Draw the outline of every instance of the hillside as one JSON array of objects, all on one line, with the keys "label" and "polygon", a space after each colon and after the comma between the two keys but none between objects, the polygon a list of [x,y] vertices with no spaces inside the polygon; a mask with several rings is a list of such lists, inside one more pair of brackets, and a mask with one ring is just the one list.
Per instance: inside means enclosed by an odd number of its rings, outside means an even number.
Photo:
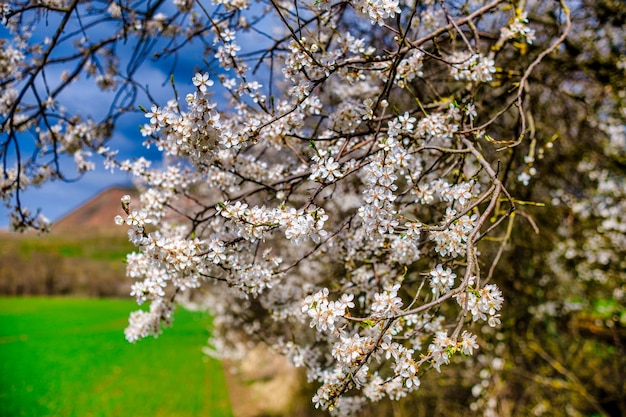
[{"label": "hillside", "polygon": [[120,203],[120,198],[126,194],[133,196],[137,195],[136,190],[126,187],[112,187],[103,191],[81,205],[54,223],[51,232],[56,235],[62,235],[70,233],[77,233],[82,234],[87,231],[90,234],[125,234],[126,229],[115,226],[113,219],[116,214],[123,214]]},{"label": "hillside", "polygon": [[131,281],[125,277],[125,256],[135,249],[128,240],[126,227],[116,226],[113,220],[114,216],[123,213],[120,204],[120,198],[126,194],[136,195],[136,191],[122,187],[115,187],[105,190],[78,207],[53,224],[50,234],[39,235],[34,233],[27,233],[22,235],[6,232],[0,234],[0,294],[11,295],[67,295],[128,297]]}]

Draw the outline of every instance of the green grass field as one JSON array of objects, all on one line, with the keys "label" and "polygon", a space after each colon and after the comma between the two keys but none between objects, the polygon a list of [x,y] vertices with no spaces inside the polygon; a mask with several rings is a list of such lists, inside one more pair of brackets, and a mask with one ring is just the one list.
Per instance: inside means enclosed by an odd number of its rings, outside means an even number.
[{"label": "green grass field", "polygon": [[11,250],[24,258],[29,258],[34,253],[54,253],[66,258],[88,258],[93,260],[114,261],[118,262],[126,258],[126,254],[135,250],[134,246],[128,241],[128,237],[124,234],[96,234],[92,236],[86,234],[70,235],[19,235],[6,233],[0,235],[0,251],[5,252]]},{"label": "green grass field", "polygon": [[177,309],[173,328],[169,328],[157,339],[149,338],[132,345],[125,341],[123,333],[129,312],[138,307],[130,300],[54,298],[0,298],[0,416],[60,416],[101,417],[124,416],[176,416],[232,416],[221,363],[204,355],[201,350],[208,337],[206,328],[211,319],[205,314]]}]

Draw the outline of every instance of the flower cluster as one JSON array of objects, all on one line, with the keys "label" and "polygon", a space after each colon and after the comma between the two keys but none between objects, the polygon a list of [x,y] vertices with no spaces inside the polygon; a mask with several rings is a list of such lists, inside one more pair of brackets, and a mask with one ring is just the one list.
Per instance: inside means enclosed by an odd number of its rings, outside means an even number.
[{"label": "flower cluster", "polygon": [[456,273],[455,275],[449,267],[444,270],[442,265],[438,264],[430,273],[431,278],[430,283],[431,288],[436,297],[440,294],[446,293],[450,291],[454,284],[454,280],[456,277]]},{"label": "flower cluster", "polygon": [[422,67],[423,66],[424,54],[420,51],[411,50],[407,55],[399,64],[396,73],[395,80],[398,86],[402,88],[417,78],[423,76]]},{"label": "flower cluster", "polygon": [[460,306],[471,313],[473,321],[483,320],[488,322],[489,326],[494,327],[500,325],[500,314],[496,313],[502,308],[503,300],[502,293],[496,285],[489,284],[477,290],[470,287],[467,292],[460,293],[454,296]]},{"label": "flower cluster", "polygon": [[455,80],[459,80],[481,82],[487,82],[493,80],[493,75],[496,71],[493,60],[487,57],[482,56],[479,54],[472,54],[466,51],[461,52],[455,52],[449,59],[452,64],[450,68],[450,74]]},{"label": "flower cluster", "polygon": [[446,212],[444,229],[430,232],[429,238],[436,243],[435,251],[443,257],[449,256],[454,258],[465,255],[465,249],[469,234],[473,231],[477,217],[475,214],[471,216],[467,215],[457,216],[456,210],[448,208]]},{"label": "flower cluster", "polygon": [[284,229],[285,237],[295,245],[300,245],[309,239],[318,244],[327,233],[323,228],[324,224],[328,217],[322,208],[311,207],[306,210],[297,210],[293,207],[289,208],[284,207],[271,209],[256,206],[249,208],[247,204],[238,201],[234,205],[228,202],[220,203],[217,208],[222,217],[229,219],[228,225],[232,232],[248,240],[264,240],[269,232],[279,227]]},{"label": "flower cluster", "polygon": [[150,310],[147,312],[140,310],[131,313],[129,320],[129,325],[124,332],[127,340],[132,343],[148,336],[158,337],[162,332],[162,326],[171,326],[173,319],[173,315],[174,307],[172,303],[163,299],[159,299],[150,305]]},{"label": "flower cluster", "polygon": [[400,4],[398,0],[355,0],[351,3],[366,16],[370,19],[372,23],[376,23],[382,26],[385,19],[394,17],[396,14],[400,14],[401,12]]},{"label": "flower cluster", "polygon": [[438,331],[428,349],[433,365],[439,372],[442,365],[446,365],[450,363],[450,358],[456,351],[460,351],[464,355],[472,355],[474,350],[479,347],[476,342],[476,336],[466,331],[463,331],[460,342],[448,336],[447,332],[443,331]]},{"label": "flower cluster", "polygon": [[526,12],[520,12],[510,24],[509,26],[501,29],[501,33],[504,38],[509,39],[513,39],[517,38],[524,39],[527,44],[532,44],[535,39],[535,31],[528,26],[528,20]]},{"label": "flower cluster", "polygon": [[339,162],[334,159],[334,157],[327,155],[327,151],[322,151],[311,158],[317,165],[309,178],[308,179],[332,182],[336,179],[340,179],[343,175],[341,172]]},{"label": "flower cluster", "polygon": [[311,318],[310,327],[315,327],[318,331],[335,330],[335,321],[345,315],[348,308],[354,307],[353,298],[352,294],[345,294],[337,301],[328,301],[329,290],[324,288],[318,292],[305,298],[302,303],[302,312],[307,314]]},{"label": "flower cluster", "polygon": [[379,317],[392,316],[401,311],[402,304],[402,299],[398,295],[398,291],[400,288],[400,284],[396,284],[389,286],[381,293],[375,293],[373,299],[371,309],[374,316]]},{"label": "flower cluster", "polygon": [[11,11],[11,7],[9,3],[4,2],[0,4],[0,12],[2,26],[7,24],[7,18],[8,16]]}]

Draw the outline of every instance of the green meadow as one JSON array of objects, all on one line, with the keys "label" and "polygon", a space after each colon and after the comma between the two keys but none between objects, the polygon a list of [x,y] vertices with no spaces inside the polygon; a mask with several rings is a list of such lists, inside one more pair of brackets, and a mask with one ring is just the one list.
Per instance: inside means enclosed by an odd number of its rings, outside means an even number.
[{"label": "green meadow", "polygon": [[99,233],[92,236],[85,233],[74,235],[50,235],[34,236],[28,235],[24,236],[7,234],[0,236],[0,248],[3,252],[13,250],[19,256],[27,259],[38,253],[54,253],[67,258],[86,258],[94,260],[113,261],[118,262],[126,258],[126,254],[134,250],[133,246],[128,240],[127,234],[107,234]]},{"label": "green meadow", "polygon": [[129,313],[138,308],[132,300],[105,299],[50,298],[0,298],[0,417],[25,416],[78,416],[82,417],[143,416],[197,416],[216,417],[232,415],[223,370],[221,363],[204,355],[201,350],[209,336],[207,329],[211,319],[206,314],[177,309],[173,327],[169,328],[157,339],[149,338],[132,345],[125,341],[123,332]]},{"label": "green meadow", "polygon": [[130,290],[131,280],[125,277],[125,255],[135,250],[125,234],[95,233],[91,235],[83,233],[70,234],[30,235],[17,235],[0,232],[0,294],[9,295],[66,295],[90,297],[127,297]]}]

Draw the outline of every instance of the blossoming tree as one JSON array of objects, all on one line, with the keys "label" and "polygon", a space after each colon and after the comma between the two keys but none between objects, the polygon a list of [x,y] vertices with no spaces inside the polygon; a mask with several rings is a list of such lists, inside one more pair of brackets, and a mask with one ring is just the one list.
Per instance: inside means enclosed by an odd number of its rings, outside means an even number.
[{"label": "blossoming tree", "polygon": [[[242,0],[112,3],[47,1],[33,5],[28,2],[3,5],[3,19],[15,38],[4,42],[0,67],[4,88],[0,102],[2,118],[3,198],[14,207],[14,227],[46,227],[45,221],[20,205],[19,194],[25,187],[61,177],[58,155],[71,154],[80,172],[92,169],[91,153],[101,154],[108,167],[131,172],[142,191],[139,201],[121,200],[123,213],[114,220],[126,227],[137,252],[128,255],[127,276],[134,280],[132,295],[150,308],[132,313],[125,334],[130,342],[158,334],[172,322],[175,303],[190,303],[210,310],[215,318],[210,353],[220,357],[241,357],[253,344],[262,343],[285,355],[293,365],[305,368],[308,380],[317,383],[314,405],[341,416],[357,413],[365,403],[399,399],[420,388],[422,375],[433,368],[435,372],[478,349],[481,329],[497,328],[506,311],[496,267],[513,232],[516,209],[533,203],[515,193],[536,179],[535,163],[553,148],[555,137],[537,135],[536,70],[562,49],[572,23],[568,2],[351,0],[347,1],[250,1]],[[192,41],[206,45],[197,70],[188,73],[194,87],[184,92],[174,87],[171,100],[159,104],[134,73],[149,53],[159,58],[181,54]],[[107,144],[118,116],[143,103],[145,146],[158,148],[165,162],[156,168],[148,159],[119,160]],[[118,92],[103,121],[66,113],[56,99],[75,80],[86,73],[102,88]],[[60,28],[42,46],[29,43],[30,30],[48,14],[59,16]],[[124,69],[115,50],[128,42],[135,53]],[[58,80],[49,79],[48,66],[73,64]],[[96,41],[88,36],[98,24],[111,30]],[[24,159],[19,152],[32,137],[33,157]],[[63,29],[73,19],[83,19],[76,33]],[[551,19],[529,24],[528,12]],[[58,46],[80,38],[70,53]]]}]

